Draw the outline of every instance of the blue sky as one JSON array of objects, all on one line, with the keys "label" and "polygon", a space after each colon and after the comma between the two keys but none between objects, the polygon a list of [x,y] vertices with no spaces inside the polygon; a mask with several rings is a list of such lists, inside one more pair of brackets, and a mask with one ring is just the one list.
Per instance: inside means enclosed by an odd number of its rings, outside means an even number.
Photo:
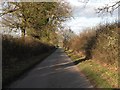
[{"label": "blue sky", "polygon": [[70,4],[72,6],[73,12],[72,14],[74,18],[70,20],[69,20],[64,23],[66,27],[67,26],[70,27],[74,32],[78,34],[79,33],[89,27],[91,28],[96,26],[100,23],[102,23],[102,24],[106,22],[112,22],[116,20],[117,20],[118,12],[117,10],[113,12],[113,13],[112,17],[110,14],[107,14],[103,16],[98,16],[98,14],[96,14],[95,9],[99,7],[106,5],[104,4],[108,4],[110,5],[115,4],[113,3],[119,0],[89,0],[89,1],[86,6],[85,8],[85,3],[82,2],[85,0],[67,0]]}]

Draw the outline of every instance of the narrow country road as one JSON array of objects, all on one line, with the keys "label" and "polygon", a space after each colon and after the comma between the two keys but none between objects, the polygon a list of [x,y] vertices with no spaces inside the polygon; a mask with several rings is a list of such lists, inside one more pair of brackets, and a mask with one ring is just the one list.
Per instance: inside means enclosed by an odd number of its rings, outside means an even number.
[{"label": "narrow country road", "polygon": [[10,85],[10,88],[92,88],[92,86],[89,82],[79,70],[72,62],[68,56],[64,53],[62,49],[58,48],[60,49],[58,49],[51,55],[47,58],[41,63],[36,66],[31,70],[20,78],[20,79],[16,81]]}]

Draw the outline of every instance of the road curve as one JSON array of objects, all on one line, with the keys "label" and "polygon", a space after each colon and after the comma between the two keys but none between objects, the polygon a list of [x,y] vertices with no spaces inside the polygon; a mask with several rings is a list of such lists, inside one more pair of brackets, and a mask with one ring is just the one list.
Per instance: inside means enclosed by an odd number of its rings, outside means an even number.
[{"label": "road curve", "polygon": [[58,49],[51,55],[44,60],[44,61],[37,65],[31,70],[25,74],[19,79],[13,83],[11,84],[9,88],[92,88],[92,86],[82,73],[81,73],[77,67],[77,66],[74,65],[69,57],[65,54],[63,50],[59,48],[60,49]]}]

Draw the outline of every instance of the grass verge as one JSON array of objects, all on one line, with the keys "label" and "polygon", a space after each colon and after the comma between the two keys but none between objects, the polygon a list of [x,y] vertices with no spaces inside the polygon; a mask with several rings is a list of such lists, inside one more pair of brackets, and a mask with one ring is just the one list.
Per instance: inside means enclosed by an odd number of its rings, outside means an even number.
[{"label": "grass verge", "polygon": [[3,76],[2,81],[2,86],[3,88],[7,87],[13,82],[16,80],[22,75],[26,72],[33,68],[34,66],[41,62],[47,57],[55,51],[57,49],[54,49],[46,53],[40,54],[41,55],[31,57],[26,60],[22,60],[18,62],[14,65],[10,67],[4,67],[3,70],[3,74],[2,72]]},{"label": "grass verge", "polygon": [[[118,73],[117,69],[113,68],[115,67],[111,65],[112,66],[105,66],[97,61],[95,60],[90,59],[92,60],[87,60],[83,62],[81,62],[78,64],[77,65],[82,72],[83,73],[84,73],[87,78],[88,78],[95,88],[118,88]],[[70,58],[74,61],[80,60],[82,57],[80,57],[74,54],[73,53],[70,49],[70,51],[68,50],[69,51],[65,51]]]}]

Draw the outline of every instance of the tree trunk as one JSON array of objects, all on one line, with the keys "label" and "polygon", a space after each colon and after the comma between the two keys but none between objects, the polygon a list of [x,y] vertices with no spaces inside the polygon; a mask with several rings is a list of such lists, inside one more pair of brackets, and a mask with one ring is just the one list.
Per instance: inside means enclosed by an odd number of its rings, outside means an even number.
[{"label": "tree trunk", "polygon": [[22,29],[22,38],[25,43],[25,29]]}]

